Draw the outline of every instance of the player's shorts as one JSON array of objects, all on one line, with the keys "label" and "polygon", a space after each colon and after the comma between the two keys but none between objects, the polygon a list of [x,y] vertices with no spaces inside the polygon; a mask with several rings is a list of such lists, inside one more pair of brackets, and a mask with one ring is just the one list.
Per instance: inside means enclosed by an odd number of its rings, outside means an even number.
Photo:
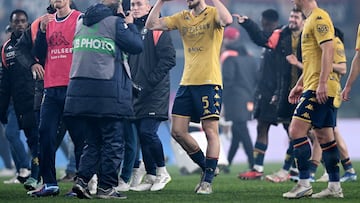
[{"label": "player's shorts", "polygon": [[222,101],[222,91],[221,86],[217,85],[191,85],[189,86],[180,86],[177,91],[173,106],[172,113],[173,116],[186,117],[190,118],[192,122],[196,122],[198,123],[202,120],[210,118],[214,118],[219,119],[220,117],[220,113]]},{"label": "player's shorts", "polygon": [[314,128],[334,127],[336,126],[337,108],[334,107],[333,103],[334,99],[333,97],[329,97],[325,104],[321,104],[317,103],[316,96],[316,91],[308,90],[301,95],[300,101],[296,108],[294,113],[293,118],[302,120],[306,122],[311,123]]},{"label": "player's shorts", "polygon": [[269,123],[273,125],[277,125],[278,121],[277,114],[277,108],[275,104],[271,104],[272,94],[266,93],[267,92],[263,92],[261,93],[257,93],[255,97],[255,105],[254,112],[253,114],[255,119],[260,121]]}]

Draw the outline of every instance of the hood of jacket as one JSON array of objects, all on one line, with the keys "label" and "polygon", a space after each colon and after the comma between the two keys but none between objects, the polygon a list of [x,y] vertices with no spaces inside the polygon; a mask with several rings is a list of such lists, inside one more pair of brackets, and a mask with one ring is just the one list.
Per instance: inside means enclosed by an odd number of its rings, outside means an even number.
[{"label": "hood of jacket", "polygon": [[240,55],[249,55],[248,51],[247,50],[243,44],[238,40],[239,41],[236,41],[232,43],[227,44],[225,47],[226,49],[231,50],[237,51],[239,54]]},{"label": "hood of jacket", "polygon": [[95,24],[99,22],[105,18],[111,16],[115,15],[114,14],[112,9],[104,5],[99,3],[91,6],[87,9],[83,17],[83,24],[87,26],[90,26]]}]

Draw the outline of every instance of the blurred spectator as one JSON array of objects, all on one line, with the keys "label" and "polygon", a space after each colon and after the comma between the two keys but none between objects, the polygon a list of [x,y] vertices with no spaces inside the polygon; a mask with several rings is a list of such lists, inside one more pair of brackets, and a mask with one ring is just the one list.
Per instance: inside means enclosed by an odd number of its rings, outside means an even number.
[{"label": "blurred spectator", "polygon": [[[253,110],[253,106],[254,88],[256,84],[257,64],[255,58],[249,54],[244,46],[239,42],[240,34],[239,30],[233,27],[227,27],[224,32],[223,46],[224,50],[221,55],[222,72],[224,88],[223,93],[223,111],[226,121],[232,121],[232,128],[231,126],[232,136],[231,143],[227,157],[228,159],[229,165],[231,165],[234,157],[238,149],[240,142],[242,143],[247,156],[249,169],[252,169],[254,163],[253,150],[253,144],[248,130],[247,121],[251,119],[251,113]],[[229,168],[227,167],[223,169],[225,173],[229,173]]]}]

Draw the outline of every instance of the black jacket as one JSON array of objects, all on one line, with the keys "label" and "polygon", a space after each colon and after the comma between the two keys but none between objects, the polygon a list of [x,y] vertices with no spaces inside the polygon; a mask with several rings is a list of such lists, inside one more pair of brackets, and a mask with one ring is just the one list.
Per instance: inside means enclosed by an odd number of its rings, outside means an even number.
[{"label": "black jacket", "polygon": [[274,55],[274,50],[267,46],[268,40],[272,33],[267,33],[261,30],[257,24],[250,19],[248,19],[240,25],[247,31],[251,39],[255,44],[259,46],[264,47],[262,58],[259,71],[259,75],[257,85],[255,98],[264,97],[270,97],[274,95],[276,90],[277,84],[276,78],[278,77],[278,73],[276,69]]},{"label": "black jacket", "polygon": [[[31,70],[32,65],[37,64],[37,63],[43,66],[44,67],[45,62],[45,58],[36,58],[32,53],[32,51],[36,34],[39,28],[41,17],[35,20],[34,20],[30,27],[23,33],[15,47],[16,59],[17,63],[26,68],[30,70]],[[41,79],[36,79],[35,84],[35,93],[34,97],[35,101],[34,102],[35,110],[39,111],[41,105],[44,87],[44,81]]]},{"label": "black jacket", "polygon": [[[292,116],[295,109],[296,105],[288,103],[288,97],[290,92],[293,87],[291,83],[292,81],[292,76],[291,72],[292,66],[286,59],[286,56],[292,54],[292,33],[288,26],[287,26],[283,28],[282,27],[280,35],[279,40],[275,47],[275,57],[276,66],[278,67],[279,75],[276,89],[275,94],[277,98],[277,111],[278,117],[282,120],[289,120]],[[297,56],[301,56],[301,50],[300,39],[297,48]],[[297,68],[297,75],[294,79],[297,81],[301,74],[301,70]]]},{"label": "black jacket", "polygon": [[[138,54],[143,50],[143,46],[141,42],[140,34],[133,23],[126,25],[124,19],[113,16],[112,10],[103,4],[97,4],[87,9],[82,22],[78,22],[74,43],[75,44],[76,36],[84,40],[98,39],[104,44],[108,43],[107,41],[113,42],[115,46],[112,49],[111,45],[105,46],[111,48],[111,52],[97,51],[97,48],[85,50],[78,44],[78,49],[74,44],[73,59],[70,74],[70,81],[67,90],[64,111],[64,115],[69,116],[109,117],[114,118],[127,118],[133,116],[132,95],[132,86],[131,81],[123,65],[122,52],[130,52],[134,54]],[[96,26],[100,29],[88,29]]]},{"label": "black jacket", "polygon": [[134,110],[136,119],[147,117],[157,118],[161,120],[165,120],[168,119],[169,98],[170,92],[170,83],[169,72],[171,68],[175,66],[176,62],[176,55],[169,32],[163,32],[147,30],[144,27],[148,15],[138,19],[135,19],[135,23],[139,30],[141,30],[144,47],[144,51],[137,55],[131,54],[129,56],[129,64],[131,68],[131,72],[134,83],[140,87],[141,91],[136,91],[134,95]]},{"label": "black jacket", "polygon": [[[223,94],[223,100],[225,115],[226,120],[237,121],[245,121],[251,119],[251,111],[247,110],[247,105],[249,102],[252,103],[254,99],[254,88],[256,84],[257,64],[255,58],[249,55],[246,51],[244,47],[240,46],[235,47],[229,46],[226,51],[222,52],[222,65],[223,87],[224,85]],[[230,55],[227,58],[226,55]]]},{"label": "black jacket", "polygon": [[31,69],[20,64],[16,59],[17,56],[15,50],[15,46],[19,39],[20,38],[12,34],[10,40],[6,44],[3,50],[4,54],[2,58],[2,67],[0,73],[1,77],[0,88],[0,115],[1,121],[5,123],[7,122],[6,118],[7,116],[6,114],[11,98],[13,101],[15,112],[17,116],[19,127],[22,129],[35,127],[37,122],[36,123],[35,114],[36,106],[34,101],[35,89],[35,81],[32,74]]},{"label": "black jacket", "polygon": [[[265,49],[262,62],[260,69],[261,73],[257,88],[257,96],[258,98],[264,95],[274,97],[277,99],[273,102],[277,110],[277,117],[281,118],[281,120],[286,119],[290,119],[296,107],[288,102],[288,96],[292,87],[291,86],[291,65],[286,61],[286,56],[292,54],[291,30],[287,26],[278,28],[272,33],[265,33],[261,31],[257,24],[248,18],[242,25],[247,31],[252,40],[258,45],[264,47]],[[275,34],[279,34],[278,41],[271,43],[269,39]],[[298,46],[298,53],[300,53],[300,43]],[[298,71],[298,76],[301,76],[301,71]]]}]

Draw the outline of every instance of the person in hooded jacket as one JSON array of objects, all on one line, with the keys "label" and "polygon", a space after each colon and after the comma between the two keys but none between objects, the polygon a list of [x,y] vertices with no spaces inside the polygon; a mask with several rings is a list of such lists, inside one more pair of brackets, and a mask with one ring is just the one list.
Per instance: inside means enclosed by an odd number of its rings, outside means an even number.
[{"label": "person in hooded jacket", "polygon": [[[19,172],[19,176],[16,178],[22,183],[24,183],[25,188],[29,190],[35,189],[39,176],[39,146],[38,123],[38,111],[35,110],[34,99],[34,91],[35,81],[30,70],[24,67],[16,61],[15,46],[21,36],[28,26],[28,17],[26,12],[22,10],[14,10],[10,16],[10,24],[13,31],[9,40],[2,46],[1,51],[3,68],[1,68],[0,78],[0,119],[2,123],[7,123],[8,111],[13,108],[15,112],[19,128],[24,130],[24,133],[27,139],[27,143],[31,152],[31,176],[29,177],[28,167],[29,163],[19,163],[19,161],[28,161],[24,156],[23,148],[18,148],[23,143],[16,143],[17,147],[15,148],[21,150],[15,153],[14,159],[22,159],[16,161]],[[11,127],[16,130],[17,128],[12,123],[7,127]],[[17,138],[8,137],[13,141]],[[19,134],[12,136],[15,136],[19,139]]]},{"label": "person in hooded jacket", "polygon": [[[240,33],[237,28],[231,27],[227,27],[224,32],[224,38],[223,42],[224,50],[221,55],[220,59],[222,66],[222,72],[224,88],[223,93],[223,109],[222,109],[226,121],[231,121],[232,123],[231,129],[232,135],[231,144],[229,149],[227,158],[230,166],[235,155],[238,150],[240,142],[242,143],[245,153],[247,156],[249,168],[251,169],[254,163],[253,150],[253,145],[246,122],[251,119],[251,115],[253,108],[254,87],[256,86],[257,72],[257,64],[255,58],[249,54],[245,47],[239,42],[240,37]],[[224,172],[229,174],[229,167],[225,167]]]},{"label": "person in hooded jacket", "polygon": [[130,6],[131,10],[130,14],[134,19],[134,23],[141,32],[144,46],[144,51],[138,55],[132,54],[129,55],[129,64],[131,68],[131,74],[134,82],[138,88],[133,100],[135,116],[134,121],[139,139],[144,163],[147,174],[145,175],[143,183],[130,189],[136,191],[144,191],[148,190],[155,191],[162,190],[167,183],[171,181],[171,178],[165,167],[165,160],[163,148],[161,141],[157,132],[161,122],[167,120],[168,116],[170,89],[170,69],[176,65],[176,55],[169,32],[154,31],[145,29],[145,23],[148,17],[151,7],[149,0],[130,0]]},{"label": "person in hooded jacket", "polygon": [[118,184],[118,173],[123,156],[124,148],[124,120],[133,116],[132,93],[132,84],[129,67],[123,57],[123,51],[132,54],[138,54],[143,50],[143,46],[140,34],[134,24],[128,22],[121,17],[115,16],[121,4],[118,0],[103,0],[98,4],[89,7],[83,17],[77,24],[73,45],[73,57],[70,75],[70,80],[66,95],[64,114],[69,122],[76,122],[79,128],[84,129],[86,145],[81,156],[77,179],[72,189],[76,193],[78,198],[92,198],[88,188],[88,183],[94,174],[98,175],[97,197],[107,199],[111,198],[122,199],[128,198],[114,189]]}]

